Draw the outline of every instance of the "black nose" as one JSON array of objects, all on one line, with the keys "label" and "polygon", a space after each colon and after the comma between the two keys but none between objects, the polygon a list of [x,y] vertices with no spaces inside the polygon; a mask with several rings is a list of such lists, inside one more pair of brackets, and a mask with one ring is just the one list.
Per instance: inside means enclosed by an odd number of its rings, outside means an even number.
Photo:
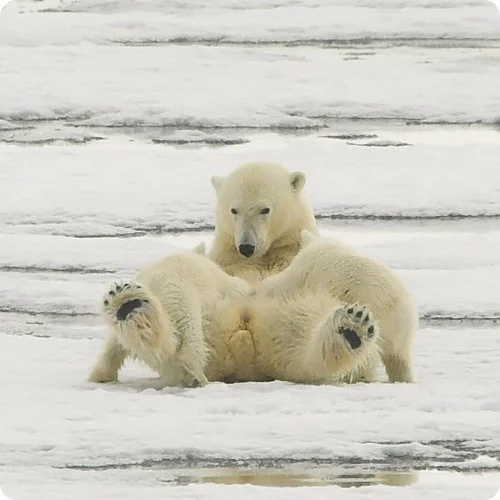
[{"label": "black nose", "polygon": [[254,245],[246,244],[241,244],[243,245],[239,245],[238,249],[240,254],[248,258],[252,256],[254,252],[255,248],[255,246]]}]

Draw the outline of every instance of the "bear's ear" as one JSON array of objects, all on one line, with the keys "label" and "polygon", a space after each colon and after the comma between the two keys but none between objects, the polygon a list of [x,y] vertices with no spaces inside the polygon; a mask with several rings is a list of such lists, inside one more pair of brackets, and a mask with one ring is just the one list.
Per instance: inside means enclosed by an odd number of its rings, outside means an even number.
[{"label": "bear's ear", "polygon": [[201,242],[192,249],[193,253],[201,255],[206,255],[206,246],[205,242]]},{"label": "bear's ear", "polygon": [[301,247],[301,249],[307,246],[315,240],[317,239],[317,236],[310,232],[310,231],[303,229],[301,232],[300,249]]},{"label": "bear's ear", "polygon": [[291,186],[293,191],[299,193],[303,188],[305,184],[306,180],[306,175],[302,172],[292,172],[289,174],[290,184]]},{"label": "bear's ear", "polygon": [[211,183],[217,194],[224,183],[225,179],[225,177],[217,176],[212,176],[211,181]]}]

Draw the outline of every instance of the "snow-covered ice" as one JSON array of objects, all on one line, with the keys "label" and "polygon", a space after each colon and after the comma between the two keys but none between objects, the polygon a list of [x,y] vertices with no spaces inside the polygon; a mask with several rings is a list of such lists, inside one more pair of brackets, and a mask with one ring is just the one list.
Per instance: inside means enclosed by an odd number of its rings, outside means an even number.
[{"label": "snow-covered ice", "polygon": [[[301,137],[258,134],[250,143],[226,148],[184,148],[112,139],[89,144],[81,148],[69,148],[65,145],[22,147],[11,145],[2,147],[2,167],[0,181],[6,193],[0,201],[0,225],[13,231],[92,236],[120,234],[136,234],[142,231],[177,231],[212,227],[214,195],[208,187],[211,175],[228,173],[238,163],[258,158],[286,163],[290,169],[307,169],[312,204],[319,217],[379,217],[434,218],[440,216],[496,216],[500,214],[500,171],[498,167],[500,135],[490,131],[470,133],[466,128],[436,133],[432,143],[427,133],[380,130],[374,125],[369,129],[382,137],[392,138],[402,136],[412,147],[374,148],[351,145],[349,140],[327,138],[315,133]],[[137,199],[149,199],[147,204],[137,203]],[[75,189],[67,188],[76,181]],[[182,175],[188,169],[191,175]]]},{"label": "snow-covered ice", "polygon": [[46,0],[39,2],[14,1],[2,12],[0,66],[0,118],[6,121],[63,119],[79,125],[201,127],[251,127],[300,128],[321,127],[334,118],[382,118],[411,120],[420,122],[495,123],[500,118],[500,98],[497,90],[500,79],[500,18],[493,5],[484,0],[415,1],[411,6],[400,0],[379,1],[376,8],[368,0],[329,0],[289,2],[176,2],[167,9],[162,1],[120,2]]},{"label": "snow-covered ice", "polygon": [[[487,0],[296,0],[205,0],[165,2],[158,0],[15,0],[2,11],[0,23],[0,488],[11,500],[68,499],[266,499],[381,498],[487,500],[500,488],[500,293],[500,92],[500,14]],[[307,174],[307,190],[323,233],[343,240],[397,270],[414,293],[422,321],[415,352],[418,383],[410,386],[381,383],[315,388],[285,383],[211,384],[203,389],[165,389],[147,368],[129,362],[118,383],[99,387],[84,381],[106,335],[97,313],[107,283],[132,275],[146,263],[175,250],[211,241],[214,201],[209,176],[226,173],[240,163],[257,159],[276,161]]]}]

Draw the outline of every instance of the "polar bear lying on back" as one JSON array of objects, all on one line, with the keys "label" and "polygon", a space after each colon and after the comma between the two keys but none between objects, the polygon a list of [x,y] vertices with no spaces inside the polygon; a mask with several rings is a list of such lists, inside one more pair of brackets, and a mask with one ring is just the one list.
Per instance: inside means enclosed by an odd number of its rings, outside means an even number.
[{"label": "polar bear lying on back", "polygon": [[218,266],[203,255],[204,247],[197,246],[192,253],[182,253],[171,255],[148,266],[140,272],[134,282],[112,285],[103,301],[104,318],[108,324],[110,334],[103,353],[94,368],[90,378],[93,382],[105,382],[116,380],[118,372],[127,356],[133,355],[148,365],[171,385],[187,387],[205,385],[208,381],[205,375],[208,352],[203,323],[217,311],[218,304],[249,296],[252,289],[244,280],[224,274]]},{"label": "polar bear lying on back", "polygon": [[[286,270],[276,275],[267,278],[260,283],[258,289],[258,296],[281,300],[298,295],[314,295],[326,289],[329,294],[346,303],[358,302],[367,305],[381,329],[379,345],[381,358],[391,382],[413,382],[412,351],[414,335],[418,325],[418,314],[412,299],[402,282],[395,273],[385,266],[370,259],[360,256],[350,248],[337,241],[318,237],[305,230],[302,233],[301,250]],[[376,365],[372,364],[364,368],[364,378],[369,381],[375,378]]]},{"label": "polar bear lying on back", "polygon": [[377,353],[378,328],[372,312],[362,305],[343,303],[324,286],[311,287],[302,293],[299,289],[293,296],[271,298],[253,293],[245,281],[227,274],[206,256],[193,253],[182,253],[169,256],[145,268],[132,282],[111,286],[103,301],[104,315],[109,326],[109,338],[90,376],[90,380],[96,382],[115,381],[126,358],[132,356],[144,362],[160,375],[166,385],[191,387],[205,384],[209,381],[263,381],[276,379],[305,383],[334,383],[369,362]]}]

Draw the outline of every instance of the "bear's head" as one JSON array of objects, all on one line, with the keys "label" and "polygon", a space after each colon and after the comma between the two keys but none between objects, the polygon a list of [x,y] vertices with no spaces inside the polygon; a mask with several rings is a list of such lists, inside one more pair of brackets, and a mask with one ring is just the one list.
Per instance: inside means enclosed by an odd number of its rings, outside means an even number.
[{"label": "bear's head", "polygon": [[279,164],[259,162],[253,162],[239,167],[226,177],[212,176],[212,182],[217,194],[216,230],[226,236],[233,238],[235,248],[241,256],[249,259],[263,257],[273,244],[278,244],[292,231],[298,236],[301,228],[297,226],[303,223],[305,211],[309,217],[309,208],[305,210],[301,195],[307,177],[301,172],[289,172]]}]

